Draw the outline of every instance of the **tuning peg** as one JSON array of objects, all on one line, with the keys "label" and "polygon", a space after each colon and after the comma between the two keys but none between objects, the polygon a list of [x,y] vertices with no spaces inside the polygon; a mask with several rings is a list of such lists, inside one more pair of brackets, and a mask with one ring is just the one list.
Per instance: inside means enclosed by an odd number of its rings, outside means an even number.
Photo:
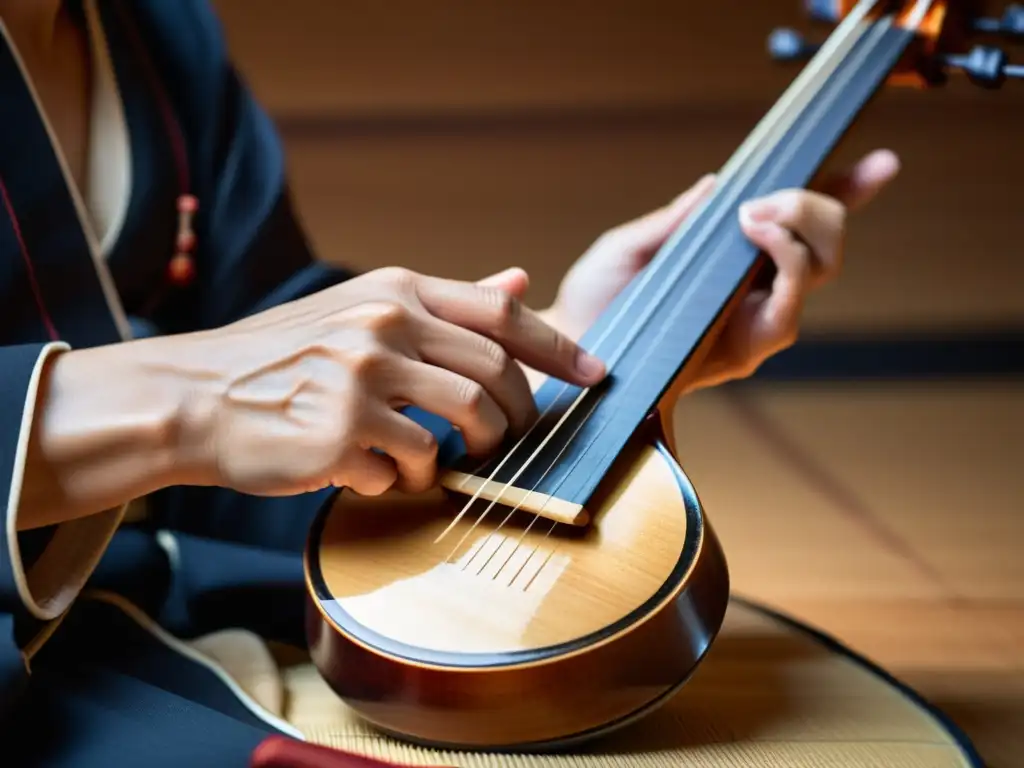
[{"label": "tuning peg", "polygon": [[976,46],[968,54],[950,55],[944,58],[946,66],[960,70],[965,73],[969,80],[975,84],[987,88],[998,88],[1008,79],[1024,79],[1024,65],[1009,64],[1007,54],[999,48],[987,46]]},{"label": "tuning peg", "polygon": [[842,14],[842,4],[841,0],[805,0],[805,6],[808,16],[814,21],[835,24],[839,22]]},{"label": "tuning peg", "polygon": [[767,49],[770,56],[777,61],[799,61],[811,59],[819,48],[819,44],[809,43],[795,30],[787,28],[779,28],[772,31],[767,40]]},{"label": "tuning peg", "polygon": [[982,33],[995,34],[1010,38],[1024,38],[1024,5],[1016,3],[1007,7],[1001,18],[984,18],[976,19],[973,24],[974,30]]}]

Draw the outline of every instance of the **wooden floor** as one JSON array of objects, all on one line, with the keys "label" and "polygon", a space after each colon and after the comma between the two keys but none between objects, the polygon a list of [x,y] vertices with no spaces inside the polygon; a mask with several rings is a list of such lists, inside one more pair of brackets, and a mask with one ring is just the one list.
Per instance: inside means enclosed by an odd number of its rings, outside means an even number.
[{"label": "wooden floor", "polygon": [[684,464],[725,544],[737,593],[760,600],[817,626],[887,668],[949,714],[975,741],[984,758],[995,768],[1024,765],[1024,471],[1024,384],[935,384],[893,385],[840,384],[751,386],[700,393],[679,406],[677,428]]}]

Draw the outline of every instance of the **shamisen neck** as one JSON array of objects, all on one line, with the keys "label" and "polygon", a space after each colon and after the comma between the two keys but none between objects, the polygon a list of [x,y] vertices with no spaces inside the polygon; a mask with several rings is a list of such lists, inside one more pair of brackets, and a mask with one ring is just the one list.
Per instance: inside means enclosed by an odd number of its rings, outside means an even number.
[{"label": "shamisen neck", "polygon": [[672,387],[736,293],[758,265],[760,253],[740,230],[738,209],[743,202],[786,188],[806,187],[860,112],[881,87],[915,36],[888,16],[869,18],[877,3],[864,0],[847,17],[721,171],[715,193],[673,234],[648,266],[606,310],[582,340],[583,346],[607,362],[610,377],[601,385],[588,391],[551,379],[536,394],[543,417],[523,440],[482,467],[466,468],[444,481],[447,488],[487,500],[500,497],[503,503],[565,521],[586,504],[636,430]]}]

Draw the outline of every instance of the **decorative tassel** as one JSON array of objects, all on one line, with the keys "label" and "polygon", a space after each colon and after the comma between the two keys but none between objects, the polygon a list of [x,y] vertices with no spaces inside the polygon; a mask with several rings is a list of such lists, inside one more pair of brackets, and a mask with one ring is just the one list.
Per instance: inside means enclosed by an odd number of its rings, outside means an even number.
[{"label": "decorative tassel", "polygon": [[178,227],[175,245],[176,249],[175,254],[169,264],[168,271],[171,282],[180,287],[186,286],[192,282],[196,272],[193,254],[196,244],[196,238],[192,225],[194,215],[198,209],[198,199],[192,195],[185,194],[178,197],[177,202],[177,208],[179,216]]}]

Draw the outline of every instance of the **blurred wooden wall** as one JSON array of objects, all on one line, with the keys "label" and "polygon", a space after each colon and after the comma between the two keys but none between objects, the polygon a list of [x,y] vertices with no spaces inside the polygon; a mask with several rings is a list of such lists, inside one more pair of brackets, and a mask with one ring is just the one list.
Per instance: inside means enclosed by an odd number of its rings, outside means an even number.
[{"label": "blurred wooden wall", "polygon": [[[720,166],[797,72],[766,60],[764,42],[773,26],[790,25],[809,30],[797,0],[675,0],[290,0],[217,0],[236,62],[282,129],[299,206],[321,256],[364,268],[395,263],[451,276],[477,277],[515,263],[532,271],[536,305],[548,301],[563,270],[604,229],[660,205],[701,175]],[[811,302],[806,327],[818,331],[981,329],[1024,324],[1024,82],[991,94],[959,82],[940,92],[887,92],[878,100],[836,160],[843,163],[878,145],[897,149],[905,163],[903,177],[882,200],[852,222],[844,279]]]}]

